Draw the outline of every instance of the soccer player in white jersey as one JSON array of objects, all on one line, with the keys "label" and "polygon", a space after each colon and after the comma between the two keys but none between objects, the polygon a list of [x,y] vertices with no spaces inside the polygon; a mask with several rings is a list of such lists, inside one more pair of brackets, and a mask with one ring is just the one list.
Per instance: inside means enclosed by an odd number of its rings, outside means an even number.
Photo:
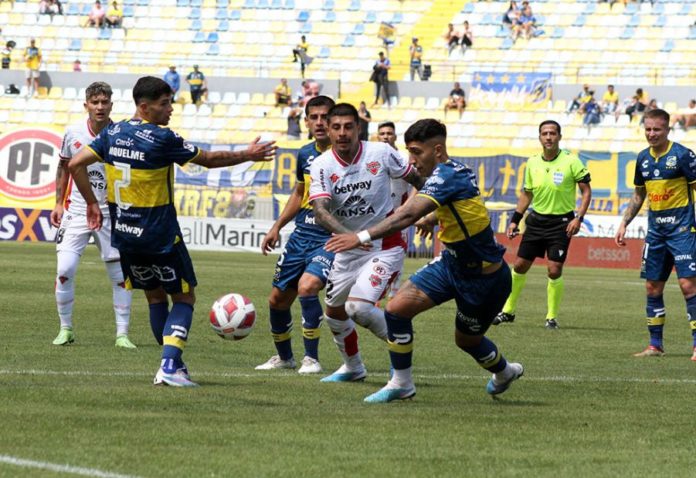
[{"label": "soccer player in white jersey", "polygon": [[[55,294],[60,324],[60,332],[53,342],[54,345],[67,345],[74,342],[75,336],[73,329],[73,309],[75,294],[75,278],[80,258],[91,237],[93,237],[106,267],[113,291],[113,304],[116,320],[116,347],[131,349],[137,348],[128,338],[128,333],[131,305],[131,292],[126,289],[118,251],[111,246],[110,233],[110,221],[105,221],[102,229],[98,231],[91,231],[87,225],[85,200],[73,183],[68,171],[68,163],[84,146],[89,145],[102,129],[110,123],[112,89],[106,82],[94,82],[86,89],[84,106],[88,114],[87,118],[81,123],[68,127],[63,139],[56,179],[56,204],[50,216],[52,225],[59,228],[56,236],[57,250],[57,274],[55,284]],[[103,163],[95,163],[89,167],[88,172],[92,189],[99,202],[102,213],[108,218],[108,208],[106,200],[106,177]]]},{"label": "soccer player in white jersey", "polygon": [[[359,114],[352,105],[343,103],[335,106],[328,112],[328,123],[332,149],[315,159],[311,167],[310,200],[314,208],[316,221],[329,232],[336,233],[367,229],[393,213],[393,203],[391,197],[391,178],[401,178],[418,187],[422,181],[415,170],[388,144],[359,141]],[[369,247],[337,254],[328,278],[326,294],[326,318],[344,362],[338,370],[321,380],[325,382],[345,382],[363,380],[366,376],[366,370],[360,356],[355,322],[362,325],[381,338],[386,339],[386,325],[383,314],[375,305],[401,268],[406,246],[399,232],[372,242]]]},{"label": "soccer player in white jersey", "polygon": [[[415,188],[410,184],[402,179],[392,179],[391,184],[391,194],[393,206],[395,210],[402,206],[415,192]],[[393,148],[400,154],[406,163],[410,162],[408,156],[398,149],[396,142],[397,137],[394,122],[387,121],[379,124],[377,133],[379,141],[389,144]],[[399,274],[394,280],[390,287],[389,294],[389,298],[394,297],[399,289],[402,275],[400,270]],[[406,243],[408,243],[408,236],[405,229],[401,234]]]}]

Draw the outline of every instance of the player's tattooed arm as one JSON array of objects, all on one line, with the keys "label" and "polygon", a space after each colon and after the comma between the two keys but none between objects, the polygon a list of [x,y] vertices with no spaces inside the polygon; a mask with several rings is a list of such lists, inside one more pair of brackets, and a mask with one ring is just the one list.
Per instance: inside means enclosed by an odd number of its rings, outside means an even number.
[{"label": "player's tattooed arm", "polygon": [[326,230],[333,233],[344,233],[351,232],[336,219],[332,214],[329,208],[330,206],[330,199],[326,198],[319,198],[312,201],[312,206],[314,210],[315,218],[316,222]]},{"label": "player's tattooed arm", "polygon": [[625,225],[629,225],[641,209],[646,197],[647,191],[645,187],[636,187],[629,203],[626,208],[625,212],[623,216],[623,221]]},{"label": "player's tattooed arm", "polygon": [[421,177],[414,167],[407,175],[402,178],[405,181],[412,185],[417,189],[420,190],[426,182],[426,178]]}]

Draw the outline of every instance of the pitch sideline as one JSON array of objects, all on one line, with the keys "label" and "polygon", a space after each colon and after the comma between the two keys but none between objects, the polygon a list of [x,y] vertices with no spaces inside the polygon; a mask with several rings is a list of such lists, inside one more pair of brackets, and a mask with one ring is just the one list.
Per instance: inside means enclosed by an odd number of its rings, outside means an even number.
[{"label": "pitch sideline", "polygon": [[4,463],[21,467],[30,468],[42,469],[60,473],[67,473],[85,476],[101,478],[138,478],[133,475],[126,475],[88,468],[71,466],[72,465],[59,464],[41,461],[29,460],[7,455],[0,455],[0,463]]}]

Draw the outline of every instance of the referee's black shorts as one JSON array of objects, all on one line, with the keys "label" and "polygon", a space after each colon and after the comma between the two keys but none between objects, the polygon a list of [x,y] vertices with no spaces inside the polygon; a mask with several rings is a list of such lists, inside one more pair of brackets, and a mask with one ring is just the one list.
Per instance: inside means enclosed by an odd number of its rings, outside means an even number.
[{"label": "referee's black shorts", "polygon": [[528,214],[525,221],[526,225],[526,229],[522,237],[521,243],[516,256],[533,262],[537,257],[542,258],[546,255],[548,260],[561,263],[565,262],[571,238],[567,236],[566,228],[570,222],[575,216],[573,211],[563,215],[546,215],[537,213],[533,211]]}]

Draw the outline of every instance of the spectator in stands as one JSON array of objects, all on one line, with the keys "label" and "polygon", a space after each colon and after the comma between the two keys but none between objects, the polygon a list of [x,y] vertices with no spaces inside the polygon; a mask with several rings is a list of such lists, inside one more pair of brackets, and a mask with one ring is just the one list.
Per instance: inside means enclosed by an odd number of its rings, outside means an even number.
[{"label": "spectator in stands", "polygon": [[51,16],[51,19],[55,15],[60,14],[58,15],[63,15],[62,7],[61,3],[57,0],[41,0],[39,4],[39,14],[46,14]]},{"label": "spectator in stands", "polygon": [[536,25],[536,19],[533,14],[531,7],[528,2],[525,1],[519,17],[514,28],[513,41],[523,35],[525,39],[529,39],[535,35]]},{"label": "spectator in stands", "polygon": [[163,79],[170,87],[173,93],[172,96],[172,101],[176,101],[177,94],[180,88],[180,76],[176,70],[176,65],[170,65],[168,71],[164,74]]},{"label": "spectator in stands", "polygon": [[689,129],[696,126],[696,99],[691,99],[689,103],[687,108],[680,110],[672,116],[670,127],[672,130],[677,124],[685,130]]},{"label": "spectator in stands", "polygon": [[415,73],[417,72],[420,80],[423,81],[423,65],[422,61],[423,49],[418,43],[418,38],[413,37],[411,46],[409,47],[410,59],[410,78],[412,82],[415,77]]},{"label": "spectator in stands", "polygon": [[364,141],[368,141],[369,124],[371,121],[371,115],[366,108],[366,104],[364,101],[360,101],[360,106],[358,110],[360,132],[359,133],[359,140]]},{"label": "spectator in stands", "polygon": [[582,90],[572,101],[567,111],[568,114],[574,111],[578,110],[579,113],[582,112],[582,105],[588,101],[590,97],[589,92],[590,92],[590,88],[588,84],[584,84]]},{"label": "spectator in stands", "polygon": [[73,63],[73,72],[82,72],[81,61],[78,59],[76,59]]},{"label": "spectator in stands", "polygon": [[462,52],[465,52],[467,48],[471,48],[473,45],[473,32],[471,29],[468,21],[464,21],[462,27],[460,34],[461,38],[461,46]]},{"label": "spectator in stands", "polygon": [[300,122],[302,115],[302,107],[294,103],[288,114],[287,121],[287,136],[289,140],[300,140],[301,138],[302,130],[301,132]]},{"label": "spectator in stands", "polygon": [[449,23],[446,31],[444,35],[445,40],[448,46],[449,52],[450,55],[459,44],[460,40],[459,34],[454,28],[452,23]]},{"label": "spectator in stands", "polygon": [[87,22],[85,26],[103,27],[106,15],[106,11],[102,8],[101,1],[97,0],[93,6],[88,16]]},{"label": "spectator in stands", "polygon": [[502,27],[508,29],[512,33],[514,27],[519,17],[520,11],[517,6],[516,1],[510,1],[508,9],[503,15],[502,22]]},{"label": "spectator in stands", "polygon": [[[623,112],[629,116],[629,121],[632,121],[635,114],[639,113],[642,114],[645,110],[649,102],[648,95],[642,88],[638,88],[633,96],[625,102],[626,106]],[[619,111],[617,111],[616,115],[618,119]]]},{"label": "spectator in stands", "polygon": [[113,1],[111,6],[107,12],[105,21],[106,25],[110,28],[119,28],[122,26],[123,18],[123,11],[119,7],[117,2]]},{"label": "spectator in stands", "polygon": [[389,81],[388,77],[388,73],[391,66],[390,60],[385,56],[384,52],[379,51],[379,59],[375,62],[370,80],[374,82],[376,86],[376,91],[375,100],[372,106],[374,107],[378,104],[380,97],[380,93],[382,92],[384,98],[383,103],[390,104],[390,99],[388,85]]},{"label": "spectator in stands", "polygon": [[614,85],[609,84],[607,90],[604,94],[602,100],[602,110],[604,114],[611,114],[616,112],[618,108],[619,100],[619,94],[614,90]]},{"label": "spectator in stands", "polygon": [[582,110],[584,111],[583,124],[588,127],[588,132],[592,125],[600,124],[601,120],[601,108],[599,104],[594,97],[594,91],[590,89],[589,94],[589,99],[583,104]]},{"label": "spectator in stands", "polygon": [[312,59],[307,54],[309,46],[307,41],[305,35],[302,35],[300,43],[297,44],[295,49],[293,49],[293,62],[300,62],[301,72],[302,78],[304,78],[305,72],[305,67],[311,63]]},{"label": "spectator in stands", "polygon": [[15,41],[7,41],[2,51],[0,52],[1,64],[2,69],[9,69],[11,64],[11,57],[12,51],[15,45]]},{"label": "spectator in stands", "polygon": [[650,111],[657,109],[659,109],[659,106],[656,99],[651,99],[646,106],[641,116],[639,124],[642,126],[644,125],[644,114]]},{"label": "spectator in stands", "polygon": [[275,95],[275,106],[286,106],[291,104],[291,90],[286,80],[288,79],[282,78],[279,84],[275,87],[274,91]]},{"label": "spectator in stands", "polygon": [[25,49],[24,56],[26,67],[27,96],[31,97],[34,94],[38,92],[39,84],[39,69],[42,59],[41,50],[36,46],[36,42],[33,37],[30,41],[30,45]]},{"label": "spectator in stands", "polygon": [[460,119],[466,106],[465,93],[461,87],[459,82],[455,82],[453,88],[450,93],[447,104],[445,105],[444,110],[445,118],[447,117],[447,113],[449,109],[458,109]]},{"label": "spectator in stands", "polygon": [[198,105],[202,101],[203,97],[207,91],[207,81],[204,74],[199,71],[199,67],[197,64],[193,66],[193,70],[187,75],[186,80],[189,85],[192,103]]}]

